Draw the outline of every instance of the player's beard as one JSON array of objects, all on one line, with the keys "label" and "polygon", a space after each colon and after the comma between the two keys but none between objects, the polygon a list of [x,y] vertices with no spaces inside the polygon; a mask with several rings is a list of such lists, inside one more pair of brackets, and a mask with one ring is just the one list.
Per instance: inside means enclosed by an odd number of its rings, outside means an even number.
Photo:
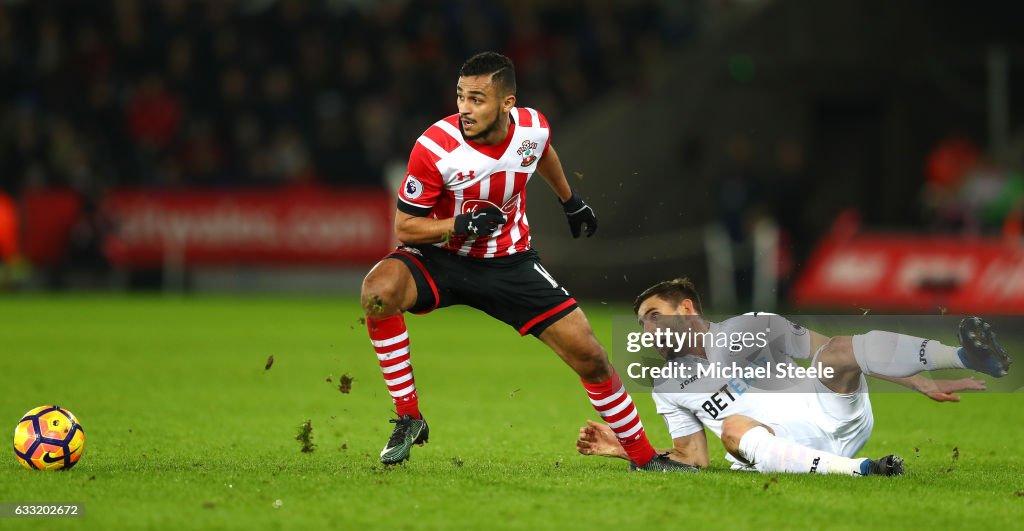
[{"label": "player's beard", "polygon": [[464,129],[461,120],[459,121],[460,130],[466,140],[476,141],[477,140],[485,137],[497,129],[500,119],[501,111],[499,107],[494,119],[490,125],[486,129],[479,133],[472,135],[467,134]]}]

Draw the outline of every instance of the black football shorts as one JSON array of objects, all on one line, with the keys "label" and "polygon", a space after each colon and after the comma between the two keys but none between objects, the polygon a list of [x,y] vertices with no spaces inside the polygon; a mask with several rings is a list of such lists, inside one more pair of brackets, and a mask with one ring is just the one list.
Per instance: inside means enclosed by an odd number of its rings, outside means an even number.
[{"label": "black football shorts", "polygon": [[535,250],[494,258],[473,258],[459,255],[432,245],[399,246],[386,257],[402,261],[412,273],[418,292],[417,299],[410,312],[418,314],[428,313],[438,308],[462,304],[478,309],[516,329],[521,335],[530,334],[538,336],[548,327],[578,307],[576,301],[543,267]]}]

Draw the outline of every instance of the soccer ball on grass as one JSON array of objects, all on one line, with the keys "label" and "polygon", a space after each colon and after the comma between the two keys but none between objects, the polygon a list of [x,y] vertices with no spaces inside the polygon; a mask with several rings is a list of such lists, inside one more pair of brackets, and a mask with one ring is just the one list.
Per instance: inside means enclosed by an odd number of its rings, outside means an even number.
[{"label": "soccer ball on grass", "polygon": [[52,470],[69,469],[75,465],[81,457],[84,447],[85,434],[76,417],[69,411],[58,406],[48,405],[35,408],[25,413],[15,428],[14,441],[14,451],[17,459],[25,468],[33,470]]}]

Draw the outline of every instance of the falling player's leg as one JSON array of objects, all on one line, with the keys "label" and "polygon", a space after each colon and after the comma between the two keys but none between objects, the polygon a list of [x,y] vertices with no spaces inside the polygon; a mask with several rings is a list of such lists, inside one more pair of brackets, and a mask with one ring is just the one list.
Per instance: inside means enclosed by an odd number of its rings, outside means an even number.
[{"label": "falling player's leg", "polygon": [[410,343],[402,312],[416,304],[417,287],[409,268],[397,259],[385,259],[376,265],[365,278],[362,286],[361,301],[370,338],[389,392],[392,398],[398,418],[391,421],[395,424],[391,437],[381,452],[380,459],[385,464],[398,463],[407,459],[412,445],[426,443],[429,433],[427,425],[418,407],[418,398],[410,358]]},{"label": "falling player's leg", "polygon": [[[722,431],[722,442],[728,452],[739,459],[751,465],[759,472],[838,474],[855,476],[870,475],[900,476],[903,472],[903,459],[890,454],[877,460],[845,457],[810,445],[805,445],[776,434],[776,430],[750,417],[735,415],[725,418]],[[818,431],[818,427],[809,422],[793,422],[792,430],[808,432]],[[829,437],[822,432],[820,437],[808,437],[813,440],[828,441]]]},{"label": "falling player's leg", "polygon": [[968,317],[961,321],[958,332],[961,347],[949,346],[934,340],[886,331],[872,331],[862,335],[833,337],[815,356],[814,361],[834,369],[834,377],[821,379],[830,389],[838,393],[851,393],[858,387],[861,374],[873,374],[898,378],[910,376],[923,371],[955,368],[970,369],[998,377],[1005,376],[1011,362],[1006,352],[997,342],[989,324],[977,317]]},{"label": "falling player's leg", "polygon": [[974,370],[997,377],[1005,376],[1012,362],[1007,352],[996,340],[996,336],[990,324],[978,317],[967,317],[962,320],[958,328],[958,337],[962,346],[959,353],[965,366]]},{"label": "falling player's leg", "polygon": [[594,408],[613,431],[637,469],[664,471],[696,471],[696,469],[657,455],[647,438],[643,425],[633,402],[610,363],[604,349],[594,336],[591,328],[582,310],[577,308],[547,328],[539,335],[540,339],[557,353],[578,374]]}]

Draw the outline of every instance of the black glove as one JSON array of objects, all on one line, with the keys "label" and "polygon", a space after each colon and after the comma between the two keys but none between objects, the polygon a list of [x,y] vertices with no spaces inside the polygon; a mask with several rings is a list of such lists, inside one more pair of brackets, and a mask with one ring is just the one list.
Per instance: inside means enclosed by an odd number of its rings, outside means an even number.
[{"label": "black glove", "polygon": [[458,236],[474,236],[487,235],[495,231],[498,227],[506,222],[506,218],[502,211],[496,206],[487,207],[471,212],[455,216],[454,229],[454,234]]},{"label": "black glove", "polygon": [[584,225],[586,225],[586,237],[590,237],[597,231],[597,219],[593,209],[574,193],[566,202],[562,203],[563,209],[567,217],[570,228],[573,238],[578,238]]}]

